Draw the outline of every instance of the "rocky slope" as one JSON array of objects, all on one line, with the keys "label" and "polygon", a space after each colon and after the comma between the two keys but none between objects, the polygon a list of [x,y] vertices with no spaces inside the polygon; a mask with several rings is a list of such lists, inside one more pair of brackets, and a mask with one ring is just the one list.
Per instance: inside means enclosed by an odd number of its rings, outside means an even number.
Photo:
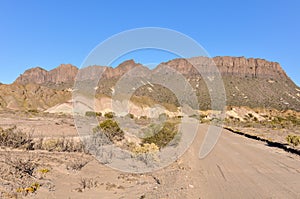
[{"label": "rocky slope", "polygon": [[8,85],[0,85],[0,109],[23,110],[33,110],[31,111],[40,110],[44,110],[55,105],[66,101],[71,99],[71,92],[65,91],[61,91],[45,87],[40,85],[29,83],[25,85],[15,84]]},{"label": "rocky slope", "polygon": [[[210,100],[209,93],[205,81],[192,65],[200,67],[204,74],[210,71],[210,65],[214,62],[221,73],[226,90],[227,100],[227,105],[232,106],[266,107],[280,109],[292,109],[300,111],[300,88],[295,85],[277,62],[270,62],[263,59],[259,59],[240,57],[233,57],[226,56],[213,58],[201,57],[196,57],[188,59],[176,59],[160,64],[150,73],[154,73],[162,67],[166,65],[176,70],[185,76],[196,92],[199,100],[201,109],[210,109]],[[30,69],[26,71],[11,85],[0,85],[0,103],[2,108],[28,109],[29,107],[45,109],[60,103],[63,103],[71,99],[71,90],[78,72],[78,68],[70,64],[63,64],[53,70],[47,71],[39,67]],[[99,69],[104,71],[96,93],[111,96],[115,85],[119,78],[132,69],[136,67],[145,68],[140,64],[136,63],[132,60],[127,60],[115,68],[104,66],[92,66],[85,69],[91,72],[87,74],[86,80],[93,77]],[[173,104],[178,104],[176,97],[172,92],[162,86],[146,84],[135,91],[135,96],[146,96],[160,103]],[[31,95],[27,93],[34,93],[39,89],[39,94]]]},{"label": "rocky slope", "polygon": [[204,57],[197,57],[186,60],[184,59],[175,59],[165,63],[160,64],[162,65],[166,65],[175,69],[188,78],[191,85],[196,89],[202,109],[209,109],[210,103],[209,93],[205,82],[193,66],[197,66],[205,73],[208,69],[212,61],[218,68],[222,76],[226,92],[227,105],[232,106],[266,107],[268,108],[285,109],[292,109],[300,111],[300,90],[286,74],[278,62],[270,62],[263,59],[257,59],[251,58],[247,59],[243,57],[227,57],[215,57],[211,59]]}]

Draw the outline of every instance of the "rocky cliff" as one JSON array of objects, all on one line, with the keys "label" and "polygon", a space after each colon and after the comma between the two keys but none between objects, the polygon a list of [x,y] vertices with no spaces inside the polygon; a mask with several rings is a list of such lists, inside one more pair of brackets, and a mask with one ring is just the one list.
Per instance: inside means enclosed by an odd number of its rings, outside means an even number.
[{"label": "rocky cliff", "polygon": [[56,68],[52,70],[48,71],[39,67],[34,68],[27,70],[21,75],[16,79],[15,83],[23,85],[25,85],[29,83],[41,84],[50,83],[55,83],[53,84],[62,83],[73,82],[77,74],[78,70],[78,68],[70,64],[62,64]]},{"label": "rocky cliff", "polygon": [[188,59],[175,59],[165,63],[162,63],[162,65],[166,65],[173,68],[183,74],[188,75],[199,74],[193,66],[200,66],[202,72],[209,71],[209,65],[216,65],[223,76],[250,77],[255,78],[264,78],[283,79],[288,77],[281,67],[279,63],[275,62],[271,62],[263,59],[248,58],[242,57],[233,57],[225,56],[221,57],[219,56],[214,58],[200,57],[196,57]]},{"label": "rocky cliff", "polygon": [[19,84],[23,84],[24,85],[30,83],[42,84],[43,83],[46,81],[46,76],[48,72],[45,69],[38,67],[30,69],[27,70],[21,75],[17,78],[15,82]]}]

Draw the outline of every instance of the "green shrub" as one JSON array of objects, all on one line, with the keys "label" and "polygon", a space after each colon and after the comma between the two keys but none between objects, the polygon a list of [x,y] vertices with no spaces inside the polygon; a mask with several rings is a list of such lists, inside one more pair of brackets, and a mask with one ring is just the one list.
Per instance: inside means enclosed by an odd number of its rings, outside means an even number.
[{"label": "green shrub", "polygon": [[104,114],[104,117],[110,119],[112,119],[114,117],[114,113],[112,112],[108,112]]},{"label": "green shrub", "polygon": [[31,113],[38,113],[40,112],[36,109],[30,109],[26,112]]},{"label": "green shrub", "polygon": [[100,112],[87,111],[85,114],[85,116],[90,117],[98,117],[96,116],[101,117],[102,115],[102,113]]},{"label": "green shrub", "polygon": [[102,130],[103,133],[108,137],[110,141],[122,141],[120,140],[124,139],[124,132],[121,130],[116,121],[109,119],[106,120],[100,123],[97,127],[93,129],[94,133],[98,132]]},{"label": "green shrub", "polygon": [[300,126],[300,118],[298,118],[295,116],[288,116],[287,119],[289,121],[293,124],[298,126],[299,124]]},{"label": "green shrub", "polygon": [[152,153],[158,152],[159,150],[158,146],[157,145],[153,143],[149,144],[150,143],[144,143],[146,144],[141,145],[143,146],[137,145],[132,149],[134,154]]},{"label": "green shrub", "polygon": [[176,123],[169,122],[165,122],[162,128],[155,134],[149,137],[143,138],[142,141],[145,145],[145,143],[151,144],[152,143],[159,147],[160,148],[167,146],[174,138],[176,135],[178,130],[176,128]]},{"label": "green shrub", "polygon": [[286,139],[288,143],[293,145],[294,146],[298,146],[300,143],[300,136],[294,135],[289,134],[286,138]]},{"label": "green shrub", "polygon": [[24,193],[25,195],[25,196],[29,193],[34,193],[39,189],[41,185],[38,183],[33,183],[29,186],[24,188],[18,188],[16,191],[19,193]]}]

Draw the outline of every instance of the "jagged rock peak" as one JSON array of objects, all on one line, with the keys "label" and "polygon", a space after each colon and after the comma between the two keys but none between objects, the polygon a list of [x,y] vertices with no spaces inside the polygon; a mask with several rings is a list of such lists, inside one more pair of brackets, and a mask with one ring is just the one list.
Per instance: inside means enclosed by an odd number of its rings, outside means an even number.
[{"label": "jagged rock peak", "polygon": [[138,63],[137,63],[132,59],[125,61],[121,63],[116,67],[115,68],[109,67],[108,66],[103,75],[104,78],[117,78],[123,75],[127,72],[136,67],[142,67],[142,65]]},{"label": "jagged rock peak", "polygon": [[137,63],[132,59],[129,60],[127,60],[119,64],[116,68],[121,68],[127,66],[132,66],[141,65]]},{"label": "jagged rock peak", "polygon": [[27,70],[21,75],[16,79],[15,83],[24,84],[26,84],[32,82],[39,84],[41,84],[45,82],[45,79],[47,72],[48,71],[40,67],[36,67]]},{"label": "jagged rock peak", "polygon": [[73,81],[78,71],[78,68],[70,64],[62,64],[56,68],[52,70],[48,71],[40,67],[36,67],[31,69],[26,70],[25,72],[16,79],[15,83],[22,84],[24,85],[30,83],[42,84],[47,83],[56,83]]},{"label": "jagged rock peak", "polygon": [[75,78],[78,72],[78,68],[70,64],[61,64],[60,66],[48,72],[46,80],[48,82],[56,83],[65,82],[70,82],[74,81]]}]

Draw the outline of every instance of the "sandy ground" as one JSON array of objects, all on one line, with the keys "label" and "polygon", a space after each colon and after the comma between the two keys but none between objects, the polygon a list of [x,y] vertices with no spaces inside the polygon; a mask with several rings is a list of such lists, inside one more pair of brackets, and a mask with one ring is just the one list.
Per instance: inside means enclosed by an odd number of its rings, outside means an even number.
[{"label": "sandy ground", "polygon": [[17,128],[27,133],[34,137],[69,137],[78,136],[74,122],[74,118],[70,115],[61,115],[61,116],[53,114],[46,114],[42,115],[41,113],[37,114],[19,113],[14,114],[2,112],[0,112],[0,127],[4,128],[9,128],[15,126],[16,124]]},{"label": "sandy ground", "polygon": [[[8,156],[28,156],[33,153],[37,156],[36,160],[39,164],[39,168],[49,168],[50,172],[45,174],[41,180],[45,182],[37,192],[33,194],[28,194],[28,198],[104,198],[138,198],[155,198],[164,199],[190,198],[194,199],[203,198],[300,198],[300,157],[266,145],[262,142],[249,139],[239,135],[234,134],[226,130],[223,131],[219,140],[211,153],[203,159],[199,159],[199,150],[204,138],[208,125],[202,124],[195,140],[187,152],[178,160],[164,169],[152,173],[142,174],[134,174],[126,173],[114,170],[101,164],[91,156],[78,153],[60,153],[40,151],[33,151],[29,152],[15,151],[10,152],[4,151],[0,152],[1,157]],[[62,126],[55,124],[58,122],[72,133],[74,127],[68,122],[63,123],[62,120],[69,121],[70,118],[57,118],[52,120],[39,118],[41,119],[31,123],[36,127],[43,128],[48,126],[49,132],[54,132],[52,127],[57,126]],[[83,168],[76,170],[71,170],[68,166],[81,161],[87,163]],[[90,182],[91,185],[85,188],[82,185],[82,181]],[[1,119],[0,126],[9,123],[8,120]],[[54,135],[60,135],[56,131]]]}]

